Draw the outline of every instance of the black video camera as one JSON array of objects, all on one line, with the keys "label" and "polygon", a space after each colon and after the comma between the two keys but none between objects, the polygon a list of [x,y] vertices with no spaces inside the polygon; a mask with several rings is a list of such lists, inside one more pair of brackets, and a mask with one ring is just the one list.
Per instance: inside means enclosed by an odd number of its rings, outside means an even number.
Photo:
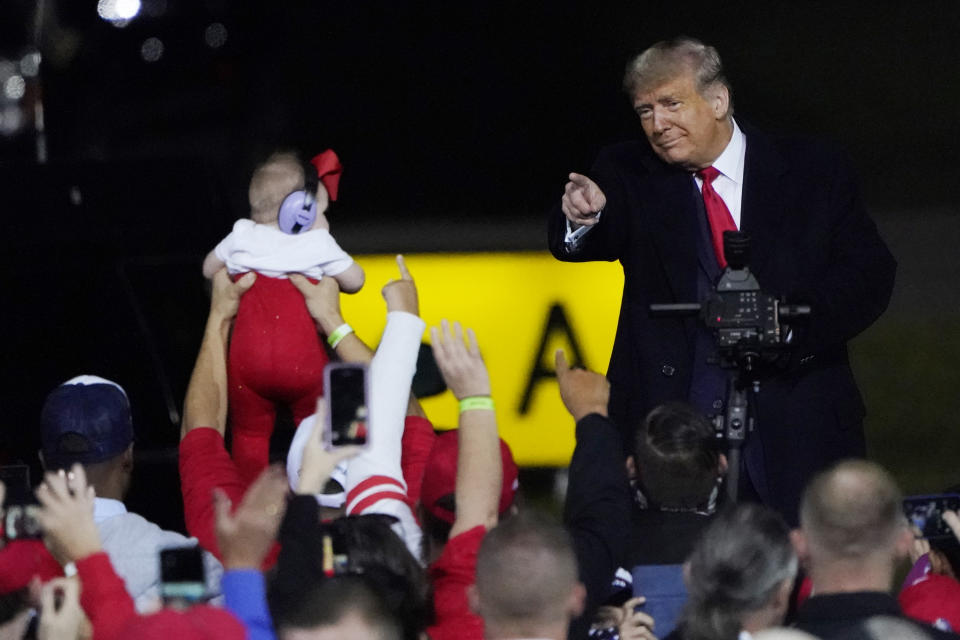
[{"label": "black video camera", "polygon": [[760,363],[769,364],[777,362],[786,351],[790,331],[782,321],[808,316],[811,310],[807,305],[787,305],[775,296],[763,293],[756,278],[748,268],[750,237],[744,233],[727,231],[724,235],[724,251],[728,266],[717,284],[715,293],[702,303],[666,304],[654,304],[650,306],[651,312],[660,315],[683,315],[697,313],[703,325],[715,333],[720,367],[729,369],[744,368],[752,372]]}]

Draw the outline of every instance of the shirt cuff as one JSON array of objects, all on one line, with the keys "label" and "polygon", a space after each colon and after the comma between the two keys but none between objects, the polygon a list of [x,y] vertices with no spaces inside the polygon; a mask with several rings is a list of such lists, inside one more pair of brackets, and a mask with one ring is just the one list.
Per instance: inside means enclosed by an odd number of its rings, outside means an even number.
[{"label": "shirt cuff", "polygon": [[[582,226],[573,231],[570,220],[566,220],[566,233],[564,239],[565,244],[567,245],[568,249],[576,248],[580,240],[596,225]],[[602,208],[601,211],[597,212],[595,218],[598,222],[602,213]]]}]

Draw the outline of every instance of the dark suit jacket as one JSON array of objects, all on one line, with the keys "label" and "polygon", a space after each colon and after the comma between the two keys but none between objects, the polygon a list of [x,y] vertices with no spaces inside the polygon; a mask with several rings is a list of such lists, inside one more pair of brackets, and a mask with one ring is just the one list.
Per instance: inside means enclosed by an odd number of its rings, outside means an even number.
[{"label": "dark suit jacket", "polygon": [[[794,524],[800,492],[810,475],[836,459],[865,454],[862,424],[865,409],[848,364],[846,342],[869,326],[886,309],[892,289],[896,264],[861,202],[855,178],[845,157],[829,146],[798,138],[774,139],[741,124],[747,140],[740,230],[752,235],[750,267],[765,293],[786,296],[791,303],[809,303],[814,313],[794,341],[797,347],[788,369],[765,383],[754,407],[759,431],[749,438],[745,452],[766,468],[766,501]],[[607,375],[612,384],[610,416],[631,433],[650,409],[666,401],[689,399],[697,319],[651,318],[649,304],[697,301],[697,235],[701,230],[699,196],[690,173],[666,165],[655,156],[645,141],[621,143],[601,150],[590,174],[608,198],[600,220],[573,252],[564,244],[565,218],[557,205],[549,217],[549,246],[554,255],[564,261],[620,260],[624,270],[625,282],[618,327]]]}]

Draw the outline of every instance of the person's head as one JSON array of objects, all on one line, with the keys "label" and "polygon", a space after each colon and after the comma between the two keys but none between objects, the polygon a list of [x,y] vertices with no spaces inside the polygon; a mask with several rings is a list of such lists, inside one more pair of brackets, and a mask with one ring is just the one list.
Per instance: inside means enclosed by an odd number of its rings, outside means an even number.
[{"label": "person's head", "polygon": [[375,587],[371,585],[361,575],[344,575],[322,580],[314,585],[297,600],[296,604],[277,625],[277,637],[281,640],[399,640],[403,637],[401,623],[391,611]]},{"label": "person's head", "polygon": [[[455,498],[459,444],[457,430],[451,430],[438,435],[431,449],[423,474],[420,498],[421,523],[425,534],[425,560],[431,561],[432,551],[441,549],[447,540],[456,516]],[[501,439],[500,446],[502,477],[499,512],[502,516],[512,508],[518,488],[518,469],[508,444]]]},{"label": "person's head", "polygon": [[40,457],[46,470],[67,469],[75,463],[83,464],[89,483],[96,488],[98,496],[122,499],[128,488],[133,467],[133,444],[134,434],[129,402],[125,391],[117,383],[96,376],[82,375],[63,383],[48,394],[41,412],[41,444]]},{"label": "person's head", "polygon": [[688,599],[680,623],[684,629],[684,637],[693,640],[720,640],[737,637],[741,630],[755,631],[780,624],[785,616],[797,568],[797,559],[792,546],[788,527],[778,514],[765,506],[751,503],[740,503],[720,512],[704,533],[685,565]]},{"label": "person's head", "polygon": [[580,614],[584,605],[585,591],[578,579],[577,563],[569,536],[561,526],[534,513],[521,513],[498,524],[486,535],[478,553],[475,585],[470,592],[471,607],[484,619],[488,637],[543,637],[558,627],[565,632],[570,619]]},{"label": "person's head", "polygon": [[645,497],[654,505],[665,508],[686,509],[702,508],[708,503],[726,469],[726,458],[719,450],[713,427],[709,421],[693,407],[682,403],[667,403],[652,410],[636,433],[632,472]]},{"label": "person's head", "polygon": [[325,560],[333,560],[331,554],[337,556],[335,577],[360,575],[377,588],[377,593],[391,614],[400,624],[403,638],[414,640],[432,619],[432,611],[427,582],[422,568],[401,539],[393,530],[388,516],[365,515],[345,517],[323,524],[312,530],[281,530],[282,547],[274,576],[269,585],[268,600],[272,616],[278,627],[285,625],[287,620],[297,620],[297,612],[307,605],[302,602],[319,585],[332,578],[327,575]]},{"label": "person's head", "polygon": [[[251,219],[260,224],[271,224],[278,220],[280,206],[288,195],[295,191],[303,189],[305,182],[304,165],[296,154],[291,152],[275,152],[255,169],[250,181],[248,192]],[[322,213],[328,208],[330,197],[324,185],[321,181],[317,186],[316,199],[318,212]]]},{"label": "person's head", "polygon": [[710,166],[726,146],[732,131],[732,90],[725,76],[719,55],[715,48],[689,37],[679,37],[671,40],[658,42],[631,60],[624,74],[623,87],[641,120],[641,124],[654,152],[667,163],[692,171]]},{"label": "person's head", "polygon": [[[823,590],[824,585],[817,585],[817,578],[825,571],[843,570],[854,577],[879,576],[882,581],[890,582],[896,561],[907,554],[913,539],[902,510],[902,495],[894,479],[877,464],[863,460],[845,460],[815,476],[805,489],[800,506],[800,528],[795,541],[802,558],[807,564],[814,581],[814,587]],[[885,591],[890,585],[875,584],[875,588]]]}]

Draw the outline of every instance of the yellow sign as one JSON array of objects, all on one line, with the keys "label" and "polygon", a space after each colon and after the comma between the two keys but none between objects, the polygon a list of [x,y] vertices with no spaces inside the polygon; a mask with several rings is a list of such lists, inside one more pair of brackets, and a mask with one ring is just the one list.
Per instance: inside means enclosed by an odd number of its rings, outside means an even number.
[{"label": "yellow sign", "polygon": [[[422,316],[430,328],[445,318],[475,330],[490,375],[500,434],[510,444],[517,463],[523,466],[567,466],[574,447],[574,422],[561,403],[554,373],[554,350],[563,348],[572,364],[579,354],[585,367],[602,372],[606,370],[616,328],[623,282],[622,269],[618,263],[562,263],[545,252],[507,252],[448,254],[405,254],[406,263],[417,284]],[[386,282],[399,276],[394,256],[378,255],[355,256],[366,273],[366,284],[359,294],[340,296],[344,317],[372,347],[377,343],[385,325],[386,307],[379,291]],[[457,404],[450,391],[421,401],[426,413],[437,428],[454,428],[457,423]],[[429,331],[422,338],[429,343]]]}]

